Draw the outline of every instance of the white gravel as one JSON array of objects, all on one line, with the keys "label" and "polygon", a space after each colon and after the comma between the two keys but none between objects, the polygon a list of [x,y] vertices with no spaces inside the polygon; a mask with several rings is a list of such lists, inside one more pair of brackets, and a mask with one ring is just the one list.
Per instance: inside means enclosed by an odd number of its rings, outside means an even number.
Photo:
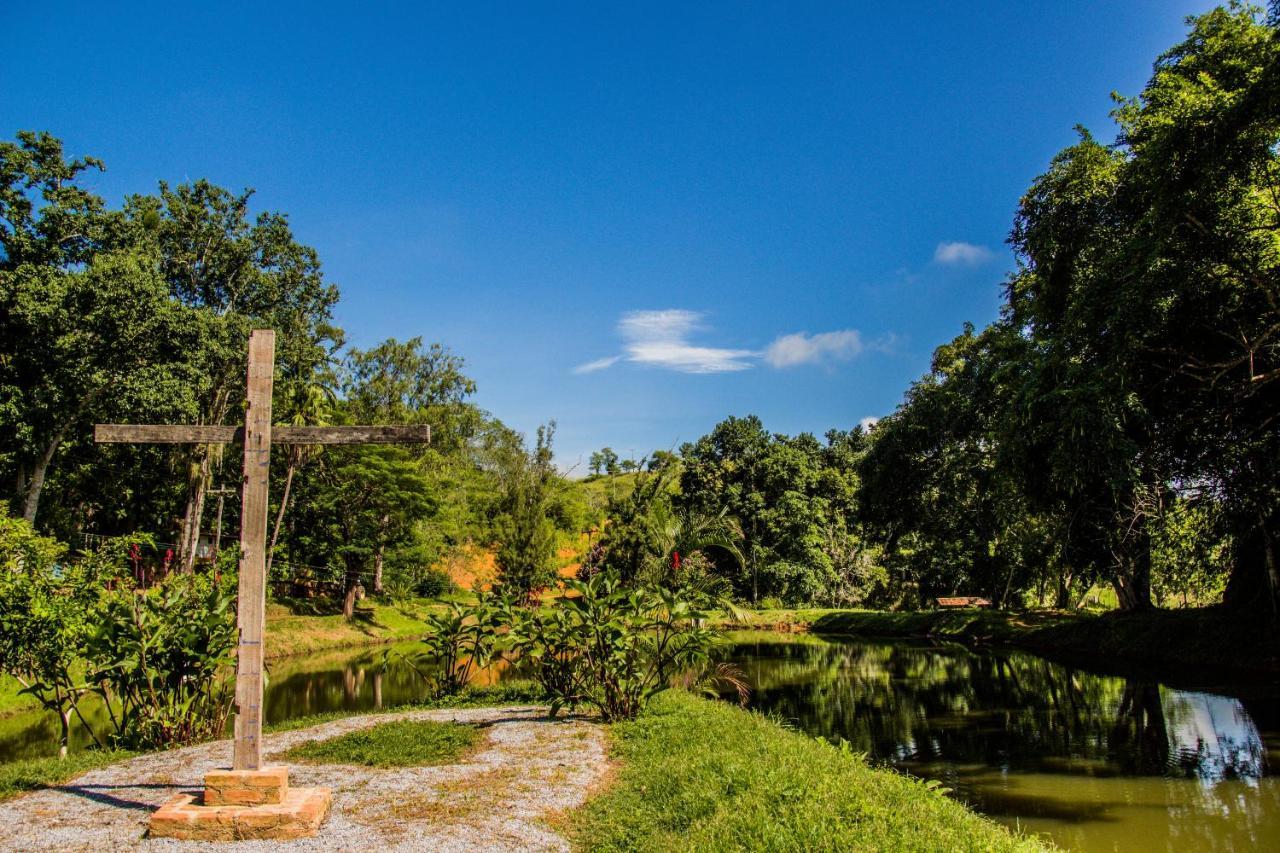
[{"label": "white gravel", "polygon": [[545,820],[581,804],[607,771],[605,740],[600,726],[580,720],[549,722],[542,707],[515,707],[425,711],[346,718],[304,730],[267,735],[263,744],[268,756],[304,741],[329,737],[401,718],[485,724],[488,744],[461,764],[384,770],[340,765],[291,765],[291,787],[327,786],[333,790],[333,809],[317,837],[298,841],[209,843],[143,839],[150,811],[180,792],[197,791],[207,770],[230,766],[231,742],[223,741],[143,756],[84,774],[66,785],[29,794],[0,805],[0,850],[104,851],[109,850],[350,850],[515,851],[568,850],[567,841]]}]

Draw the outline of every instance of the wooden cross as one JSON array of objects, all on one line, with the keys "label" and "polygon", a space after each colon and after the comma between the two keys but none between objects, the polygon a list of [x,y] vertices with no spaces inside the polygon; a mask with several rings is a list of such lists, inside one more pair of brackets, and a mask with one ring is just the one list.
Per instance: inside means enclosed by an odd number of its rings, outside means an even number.
[{"label": "wooden cross", "polygon": [[100,424],[95,426],[96,443],[195,443],[199,444],[243,442],[244,454],[237,616],[239,635],[237,654],[235,738],[233,764],[234,770],[259,770],[261,766],[261,744],[263,685],[262,673],[265,612],[265,568],[270,452],[272,444],[351,444],[430,443],[430,426],[338,426],[322,427],[272,426],[272,415],[275,333],[269,329],[252,331],[249,343],[245,426],[124,425]]}]

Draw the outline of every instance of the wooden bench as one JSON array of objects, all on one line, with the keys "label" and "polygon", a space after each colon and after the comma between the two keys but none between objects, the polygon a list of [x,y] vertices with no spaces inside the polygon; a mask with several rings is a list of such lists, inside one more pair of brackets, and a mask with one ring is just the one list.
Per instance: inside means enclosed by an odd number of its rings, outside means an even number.
[{"label": "wooden bench", "polygon": [[977,607],[981,608],[986,607],[992,607],[991,602],[987,599],[979,597],[940,597],[935,599],[937,606],[944,609]]}]

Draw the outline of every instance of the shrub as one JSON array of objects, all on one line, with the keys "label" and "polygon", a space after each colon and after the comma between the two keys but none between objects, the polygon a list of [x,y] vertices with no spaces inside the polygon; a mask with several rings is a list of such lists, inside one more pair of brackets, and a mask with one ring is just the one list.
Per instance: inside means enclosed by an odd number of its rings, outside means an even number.
[{"label": "shrub", "polygon": [[145,591],[127,588],[104,594],[95,614],[95,626],[87,638],[86,649],[91,681],[106,701],[117,743],[133,748],[158,748],[221,736],[225,732],[233,698],[232,666],[236,632],[232,614],[236,578],[223,577],[220,583],[202,575],[176,575]]},{"label": "shrub", "polygon": [[22,686],[22,692],[33,696],[48,710],[57,714],[60,722],[60,757],[66,757],[71,717],[77,710],[77,703],[87,689],[76,673],[89,627],[89,611],[96,596],[96,587],[79,567],[59,564],[67,549],[55,540],[38,535],[27,521],[9,518],[0,504],[0,670],[14,677]]},{"label": "shrub", "polygon": [[585,582],[566,581],[566,593],[548,608],[527,610],[512,628],[511,645],[533,668],[534,674],[550,696],[553,716],[562,707],[593,706],[606,721],[634,718],[650,696],[667,687],[675,676],[706,669],[715,632],[705,626],[701,604],[676,592],[654,586],[625,587],[615,573],[602,573]]},{"label": "shrub", "polygon": [[439,598],[455,591],[458,587],[446,572],[436,567],[430,567],[423,572],[416,582],[414,591],[417,596],[425,598]]},{"label": "shrub", "polygon": [[498,628],[502,615],[510,611],[493,595],[483,595],[475,605],[449,604],[445,613],[428,615],[429,632],[422,641],[439,665],[439,671],[433,678],[436,695],[456,694],[466,687],[475,671],[488,665],[497,653],[499,637]]}]

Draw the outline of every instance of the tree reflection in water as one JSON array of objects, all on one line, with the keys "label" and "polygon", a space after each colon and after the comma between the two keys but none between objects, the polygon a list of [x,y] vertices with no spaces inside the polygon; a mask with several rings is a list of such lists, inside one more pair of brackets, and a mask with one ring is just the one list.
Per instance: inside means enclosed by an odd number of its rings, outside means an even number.
[{"label": "tree reflection in water", "polygon": [[[894,642],[826,641],[812,637],[793,643],[778,636],[754,634],[740,636],[724,653],[748,673],[754,688],[752,704],[814,735],[846,740],[872,760],[944,782],[961,798],[989,814],[1051,834],[1060,844],[1112,847],[1147,840],[1134,849],[1160,849],[1176,839],[1199,838],[1229,850],[1236,834],[1249,843],[1280,833],[1280,786],[1268,774],[1264,737],[1239,698],[1171,689],[1152,680],[1129,680],[1055,663],[1028,653]],[[1207,837],[1187,821],[1214,828]],[[1275,689],[1261,703],[1274,706]]]}]

